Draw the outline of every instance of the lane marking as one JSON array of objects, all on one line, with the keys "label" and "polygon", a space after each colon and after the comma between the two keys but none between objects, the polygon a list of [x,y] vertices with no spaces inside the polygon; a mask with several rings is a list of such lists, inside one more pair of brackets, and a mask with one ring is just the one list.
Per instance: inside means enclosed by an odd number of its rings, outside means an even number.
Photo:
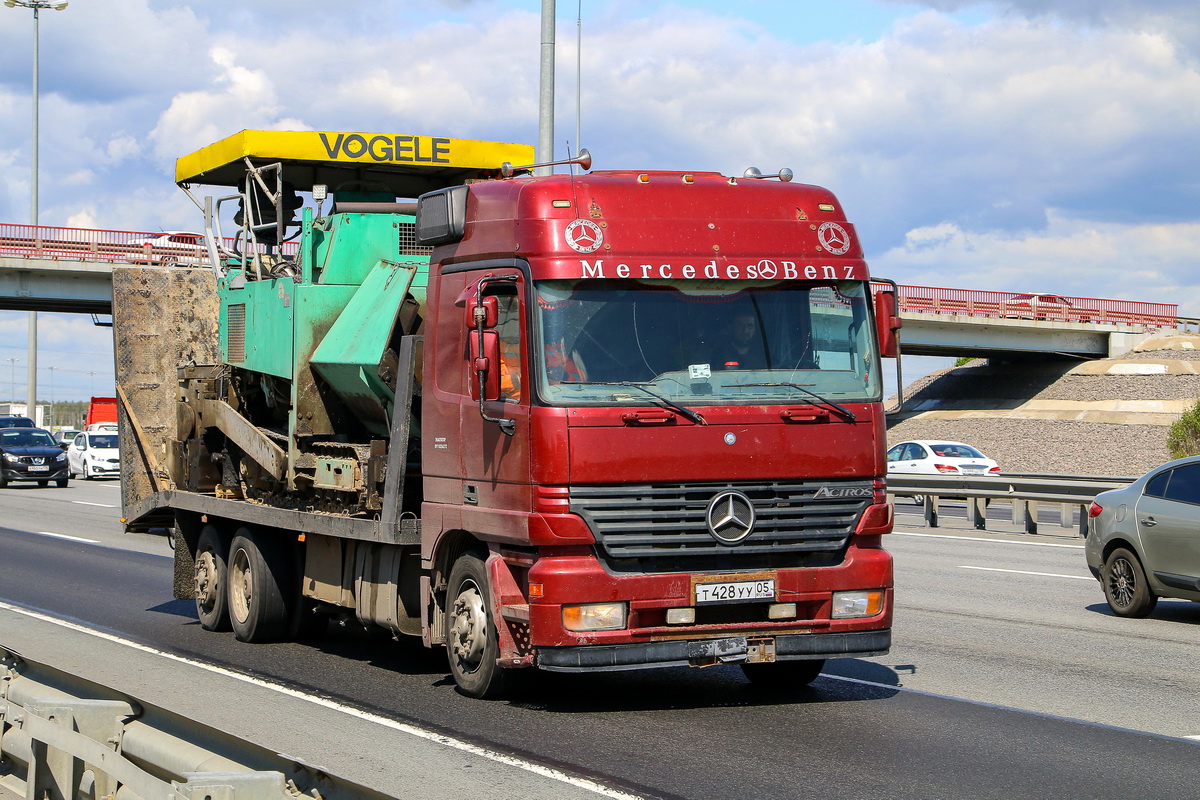
[{"label": "lane marking", "polygon": [[514,767],[616,800],[645,800],[642,796],[621,791],[590,780],[574,776],[562,771],[505,754],[446,735],[370,713],[339,702],[306,694],[291,688],[224,668],[187,658],[101,632],[45,614],[16,606],[0,601],[0,609],[23,615],[176,662],[185,664],[332,710],[403,733],[502,764]]},{"label": "lane marking", "polygon": [[98,540],[91,539],[44,531],[29,531],[29,533],[36,535],[68,540],[82,543],[95,544],[99,544]]},{"label": "lane marking", "polygon": [[1094,581],[1095,577],[1087,576],[1071,575],[1030,571],[1007,569],[976,566],[959,565],[959,568],[974,570],[1028,575]]},{"label": "lane marking", "polygon": [[821,677],[827,679],[938,699],[965,703],[977,706],[1031,715],[1042,718],[1057,720],[1089,726],[1146,736],[1169,741],[1200,742],[1200,736],[1174,736],[1075,718],[1053,713],[1037,711],[993,702],[975,700],[897,685],[883,683],[822,672]]},{"label": "lane marking", "polygon": [[979,537],[962,536],[943,534],[935,534],[911,532],[893,531],[890,536],[905,536],[973,541],[1001,544],[1048,547],[1072,549],[1084,549],[1084,545],[1079,545],[1043,542],[1032,542],[1008,540],[994,539]]},{"label": "lane marking", "polygon": [[117,508],[117,505],[97,503],[85,501],[71,500],[72,503],[85,505],[94,506],[105,508]]}]

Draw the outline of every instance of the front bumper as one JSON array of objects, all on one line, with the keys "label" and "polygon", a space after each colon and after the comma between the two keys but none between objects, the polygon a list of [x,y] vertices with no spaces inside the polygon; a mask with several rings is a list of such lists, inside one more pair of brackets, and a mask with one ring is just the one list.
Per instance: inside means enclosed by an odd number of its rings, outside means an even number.
[{"label": "front bumper", "polygon": [[774,640],[775,660],[812,660],[832,658],[852,658],[887,654],[890,647],[892,633],[889,629],[841,633],[821,633],[773,636],[742,636],[691,641],[662,641],[612,645],[539,648],[535,664],[543,670],[566,672],[613,671],[662,667],[686,666],[698,663],[746,663],[753,642],[769,638]]},{"label": "front bumper", "polygon": [[5,480],[11,482],[60,480],[68,477],[68,470],[65,464],[59,469],[52,468],[47,472],[30,472],[26,469],[14,468],[5,463],[0,469]]}]

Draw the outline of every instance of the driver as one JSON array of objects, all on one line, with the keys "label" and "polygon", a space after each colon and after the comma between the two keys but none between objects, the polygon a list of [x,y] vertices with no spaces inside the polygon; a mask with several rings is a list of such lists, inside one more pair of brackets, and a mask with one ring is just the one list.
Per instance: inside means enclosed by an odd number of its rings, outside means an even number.
[{"label": "driver", "polygon": [[766,369],[768,366],[761,336],[759,335],[757,317],[753,311],[747,310],[737,314],[730,323],[727,334],[717,346],[712,362],[715,369],[738,370]]}]

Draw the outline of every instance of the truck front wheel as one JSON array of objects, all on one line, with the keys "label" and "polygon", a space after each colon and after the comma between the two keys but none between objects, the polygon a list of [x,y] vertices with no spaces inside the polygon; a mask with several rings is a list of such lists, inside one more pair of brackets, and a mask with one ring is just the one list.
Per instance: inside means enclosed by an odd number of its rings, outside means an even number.
[{"label": "truck front wheel", "polygon": [[508,671],[501,668],[497,662],[499,649],[495,623],[488,611],[489,588],[485,563],[477,555],[465,554],[456,561],[451,571],[448,585],[445,638],[451,673],[461,692],[473,697],[491,699],[501,696],[507,687]]},{"label": "truck front wheel", "polygon": [[289,560],[277,543],[258,531],[240,528],[234,538],[230,550],[228,592],[228,606],[231,625],[237,639],[252,643],[276,641],[286,638],[290,616],[286,590],[289,583]]},{"label": "truck front wheel", "polygon": [[775,690],[785,690],[791,688],[799,688],[811,684],[820,674],[825,664],[825,660],[793,660],[770,663],[743,664],[742,669],[745,676],[754,684],[763,688]]},{"label": "truck front wheel", "polygon": [[198,618],[203,629],[211,631],[226,631],[230,629],[227,599],[228,570],[227,565],[228,541],[213,525],[205,525],[201,532],[194,561],[195,602]]}]

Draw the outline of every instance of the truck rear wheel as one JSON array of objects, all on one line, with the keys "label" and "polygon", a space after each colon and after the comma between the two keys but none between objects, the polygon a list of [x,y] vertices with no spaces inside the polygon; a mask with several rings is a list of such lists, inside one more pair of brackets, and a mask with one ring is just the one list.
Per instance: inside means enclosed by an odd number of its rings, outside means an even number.
[{"label": "truck rear wheel", "polygon": [[757,686],[768,689],[781,690],[806,686],[812,683],[820,674],[825,664],[825,659],[819,660],[793,660],[768,663],[741,664],[742,670],[747,679]]},{"label": "truck rear wheel", "polygon": [[228,578],[227,556],[229,550],[227,537],[221,535],[217,528],[211,525],[205,525],[200,534],[194,561],[195,599],[197,615],[203,629],[211,631],[226,631],[230,629],[227,586]]},{"label": "truck rear wheel", "polygon": [[461,692],[476,698],[493,699],[504,695],[510,674],[497,663],[499,648],[495,622],[488,610],[489,587],[485,563],[477,555],[467,553],[458,559],[451,570],[447,597],[445,641],[452,675]]},{"label": "truck rear wheel", "polygon": [[261,532],[246,528],[240,528],[234,538],[230,550],[227,600],[231,625],[237,639],[253,643],[275,641],[287,638],[290,616],[288,602],[289,560],[279,545]]}]

